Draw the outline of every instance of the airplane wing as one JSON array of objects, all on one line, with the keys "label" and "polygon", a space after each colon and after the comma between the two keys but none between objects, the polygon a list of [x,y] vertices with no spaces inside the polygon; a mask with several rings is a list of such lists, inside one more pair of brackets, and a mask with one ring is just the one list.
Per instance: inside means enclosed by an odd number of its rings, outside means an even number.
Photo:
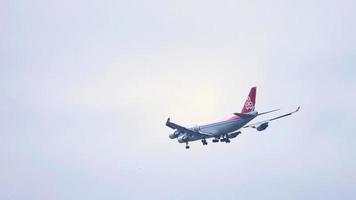
[{"label": "airplane wing", "polygon": [[[276,117],[266,120],[258,122],[251,124],[248,125],[243,127],[243,128],[247,128],[249,127],[253,128],[257,128],[258,125],[265,124],[271,121],[285,117],[293,114],[294,113],[298,112],[300,108],[300,106],[294,111],[289,113]],[[264,112],[263,114],[265,114]]]},{"label": "airplane wing", "polygon": [[198,135],[202,137],[209,137],[213,136],[205,133],[194,131],[190,129],[184,127],[174,123],[170,122],[170,118],[168,118],[166,123],[166,127],[167,126],[173,129],[179,130],[181,132],[188,133],[186,134],[193,135]]}]

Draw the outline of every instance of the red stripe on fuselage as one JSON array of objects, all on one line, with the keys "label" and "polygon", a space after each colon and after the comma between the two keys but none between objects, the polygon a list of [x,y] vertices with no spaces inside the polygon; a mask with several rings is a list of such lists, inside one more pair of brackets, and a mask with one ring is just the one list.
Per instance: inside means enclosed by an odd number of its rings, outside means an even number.
[{"label": "red stripe on fuselage", "polygon": [[209,124],[202,125],[202,127],[215,125],[220,123],[225,122],[237,120],[240,120],[240,117],[238,116],[232,116],[234,117],[230,117],[229,119],[217,122]]}]

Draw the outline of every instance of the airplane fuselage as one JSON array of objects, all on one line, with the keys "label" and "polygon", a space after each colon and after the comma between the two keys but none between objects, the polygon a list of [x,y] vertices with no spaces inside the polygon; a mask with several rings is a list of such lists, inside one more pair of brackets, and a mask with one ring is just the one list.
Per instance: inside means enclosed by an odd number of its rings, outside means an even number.
[{"label": "airplane fuselage", "polygon": [[179,139],[185,136],[181,134],[179,138],[178,136],[178,140],[181,144],[182,143],[189,141],[193,141],[210,138],[219,138],[227,135],[236,131],[240,129],[257,116],[257,112],[256,115],[252,115],[251,117],[245,118],[241,118],[237,116],[235,116],[223,121],[210,124],[197,126],[190,128],[190,130],[200,132],[211,136],[190,135],[185,140],[181,139]]}]

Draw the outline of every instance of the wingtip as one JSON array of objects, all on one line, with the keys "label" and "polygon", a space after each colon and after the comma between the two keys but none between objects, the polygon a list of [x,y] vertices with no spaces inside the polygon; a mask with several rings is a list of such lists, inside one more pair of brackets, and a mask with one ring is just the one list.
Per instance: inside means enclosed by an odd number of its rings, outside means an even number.
[{"label": "wingtip", "polygon": [[298,106],[298,109],[297,107],[296,111],[297,113],[300,109],[300,106]]}]

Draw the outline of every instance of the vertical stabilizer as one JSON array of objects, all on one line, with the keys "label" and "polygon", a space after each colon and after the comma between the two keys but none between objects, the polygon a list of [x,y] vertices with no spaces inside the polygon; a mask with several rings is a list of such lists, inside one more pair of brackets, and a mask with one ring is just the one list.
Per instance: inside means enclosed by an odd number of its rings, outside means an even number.
[{"label": "vertical stabilizer", "polygon": [[246,100],[242,110],[241,113],[248,113],[254,111],[255,107],[256,97],[256,87],[252,87],[247,98],[247,100]]}]

